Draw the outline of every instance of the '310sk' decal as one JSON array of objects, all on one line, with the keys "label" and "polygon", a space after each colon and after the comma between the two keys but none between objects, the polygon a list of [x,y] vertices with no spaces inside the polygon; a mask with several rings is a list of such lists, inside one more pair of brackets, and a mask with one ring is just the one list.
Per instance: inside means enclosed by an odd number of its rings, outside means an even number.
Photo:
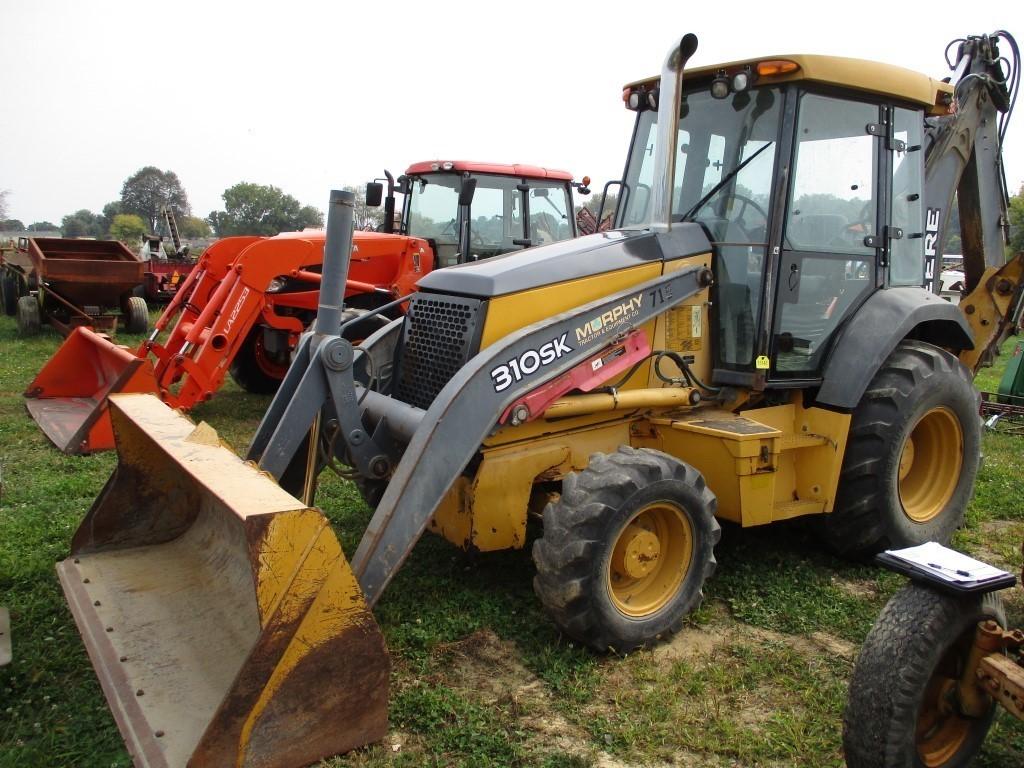
[{"label": "'310sk' decal", "polygon": [[566,342],[567,333],[563,333],[560,337],[551,340],[535,350],[528,350],[503,364],[496,366],[490,373],[494,386],[494,392],[502,392],[514,383],[536,372],[541,368],[550,364],[573,350]]}]

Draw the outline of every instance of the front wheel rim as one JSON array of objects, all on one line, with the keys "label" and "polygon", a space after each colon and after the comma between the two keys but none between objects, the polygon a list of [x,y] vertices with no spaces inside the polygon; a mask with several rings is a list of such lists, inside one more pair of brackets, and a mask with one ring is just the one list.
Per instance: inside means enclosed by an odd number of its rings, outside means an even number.
[{"label": "front wheel rim", "polygon": [[929,680],[922,699],[915,731],[915,743],[918,756],[925,768],[940,768],[947,765],[960,752],[978,721],[961,713],[957,703],[956,692],[962,669],[961,661],[967,658],[974,633],[973,628],[962,636],[945,654]]},{"label": "front wheel rim", "polygon": [[927,411],[914,425],[907,436],[901,449],[898,473],[898,488],[901,503],[906,516],[916,523],[926,523],[939,516],[952,498],[958,485],[962,468],[964,445],[963,430],[955,413],[947,407],[941,406]]},{"label": "front wheel rim", "polygon": [[694,550],[693,527],[689,517],[681,507],[668,502],[660,501],[646,505],[628,520],[616,537],[607,569],[608,591],[614,606],[620,613],[631,618],[642,618],[658,612],[673,599],[690,569]]}]

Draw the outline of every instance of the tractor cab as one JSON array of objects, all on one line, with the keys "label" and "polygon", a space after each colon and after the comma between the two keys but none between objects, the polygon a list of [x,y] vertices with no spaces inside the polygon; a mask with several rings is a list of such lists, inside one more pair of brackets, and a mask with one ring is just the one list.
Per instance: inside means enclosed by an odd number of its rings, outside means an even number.
[{"label": "tractor cab", "polygon": [[615,225],[623,229],[643,228],[655,223],[653,194],[673,166],[670,221],[700,223],[713,246],[716,280],[712,313],[716,384],[786,386],[819,380],[838,329],[873,293],[891,288],[926,285],[926,252],[934,265],[937,226],[931,209],[926,223],[924,193],[923,118],[945,107],[949,86],[913,72],[879,64],[827,57],[793,56],[777,59],[753,60],[687,71],[683,77],[674,163],[656,165],[659,79],[627,85],[623,100],[637,115]]},{"label": "tractor cab", "polygon": [[[432,244],[438,267],[450,266],[575,237],[577,233],[573,208],[572,187],[584,190],[584,184],[573,184],[572,175],[566,172],[530,166],[451,161],[414,163],[395,183],[389,181],[388,209],[394,210],[394,191],[405,193],[398,227],[402,234],[423,238]],[[367,201],[379,200],[383,188],[378,184],[376,190],[368,190]]]}]

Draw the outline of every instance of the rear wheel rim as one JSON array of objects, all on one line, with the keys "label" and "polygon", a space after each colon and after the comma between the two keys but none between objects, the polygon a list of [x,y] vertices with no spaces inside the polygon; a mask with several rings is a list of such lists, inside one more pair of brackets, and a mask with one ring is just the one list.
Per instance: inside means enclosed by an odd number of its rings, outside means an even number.
[{"label": "rear wheel rim", "polygon": [[898,479],[899,495],[905,513],[913,522],[926,523],[939,516],[952,498],[959,482],[963,461],[963,430],[955,413],[943,406],[928,410],[916,423],[908,435],[901,450]]},{"label": "rear wheel rim", "polygon": [[690,569],[693,555],[693,527],[689,517],[682,508],[669,502],[660,501],[646,505],[628,520],[619,533],[614,543],[607,573],[608,588],[612,603],[619,612],[630,618],[641,618],[656,613],[672,601]]}]

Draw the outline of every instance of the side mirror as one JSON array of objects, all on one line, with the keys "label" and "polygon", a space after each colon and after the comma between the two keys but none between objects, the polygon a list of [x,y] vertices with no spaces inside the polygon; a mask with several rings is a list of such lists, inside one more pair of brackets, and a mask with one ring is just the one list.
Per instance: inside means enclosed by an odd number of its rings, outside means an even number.
[{"label": "side mirror", "polygon": [[383,197],[383,184],[376,182],[369,182],[366,186],[366,191],[365,195],[366,205],[370,207],[380,207]]},{"label": "side mirror", "polygon": [[464,178],[463,181],[462,187],[459,194],[458,201],[458,206],[471,206],[477,183],[477,178]]}]

